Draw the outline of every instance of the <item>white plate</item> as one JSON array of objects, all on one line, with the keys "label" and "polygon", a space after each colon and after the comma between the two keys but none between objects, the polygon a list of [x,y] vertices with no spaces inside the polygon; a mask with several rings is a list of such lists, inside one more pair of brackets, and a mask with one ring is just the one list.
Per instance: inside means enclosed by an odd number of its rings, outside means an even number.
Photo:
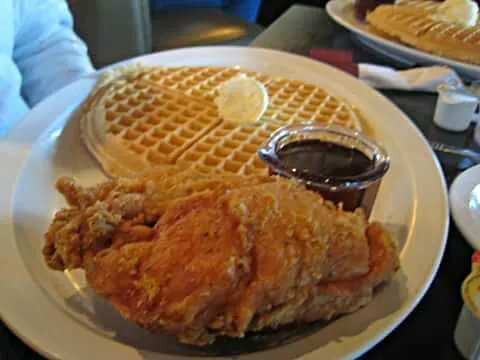
[{"label": "white plate", "polygon": [[[178,355],[200,355],[199,350],[180,346],[165,336],[148,334],[122,319],[87,288],[81,271],[61,273],[47,269],[41,255],[44,233],[55,210],[65,204],[52,185],[59,175],[74,175],[83,183],[91,183],[104,177],[79,140],[77,119],[70,114],[95,84],[92,76],[68,86],[39,105],[23,120],[0,150],[4,153],[0,183],[0,231],[2,243],[0,255],[0,311],[5,322],[27,343],[46,356],[64,359],[179,359]],[[361,82],[335,69],[304,57],[271,50],[229,47],[207,47],[169,51],[140,58],[145,64],[182,65],[237,65],[254,70],[315,83],[343,96],[363,111],[391,156],[392,166],[381,186],[373,217],[387,225],[402,246],[401,259],[402,268],[393,281],[379,290],[371,304],[359,311],[324,326],[312,325],[301,331],[293,329],[251,338],[226,346],[202,350],[205,356],[243,348],[250,350],[266,345],[270,349],[239,357],[253,360],[265,357],[281,360],[302,357],[309,359],[355,358],[380,341],[408,315],[425,293],[437,270],[445,247],[448,225],[448,213],[446,188],[439,165],[430,148],[418,130],[403,113],[385,98]],[[285,345],[275,347],[278,342]]]},{"label": "white plate", "polygon": [[463,235],[473,248],[480,251],[480,165],[476,165],[460,174],[454,181],[451,186],[449,195],[453,219],[455,223]]},{"label": "white plate", "polygon": [[355,18],[353,6],[355,0],[330,0],[326,6],[326,10],[330,17],[340,25],[346,28],[356,34],[362,42],[362,43],[376,51],[404,62],[412,64],[423,64],[427,65],[436,64],[441,64],[449,66],[454,69],[461,75],[470,79],[480,79],[480,66],[475,65],[453,60],[419,50],[383,38],[367,31],[365,25],[360,22]]}]

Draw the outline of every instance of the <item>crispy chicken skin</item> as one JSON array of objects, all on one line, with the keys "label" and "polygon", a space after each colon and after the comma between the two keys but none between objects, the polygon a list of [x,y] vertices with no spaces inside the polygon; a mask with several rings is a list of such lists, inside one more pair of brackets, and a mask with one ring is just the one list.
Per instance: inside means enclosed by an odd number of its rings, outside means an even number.
[{"label": "crispy chicken skin", "polygon": [[325,201],[318,195],[293,182],[273,177],[231,177],[157,173],[141,176],[135,180],[112,180],[91,188],[82,188],[69,179],[59,179],[57,186],[71,206],[57,213],[46,235],[44,254],[47,264],[54,269],[84,268],[89,285],[96,293],[105,298],[125,317],[146,328],[175,334],[181,342],[202,345],[213,342],[218,335],[241,337],[248,331],[272,328],[297,321],[311,321],[327,319],[356,310],[371,300],[374,287],[392,277],[399,265],[396,245],[380,224],[368,224],[362,212],[346,212]]}]

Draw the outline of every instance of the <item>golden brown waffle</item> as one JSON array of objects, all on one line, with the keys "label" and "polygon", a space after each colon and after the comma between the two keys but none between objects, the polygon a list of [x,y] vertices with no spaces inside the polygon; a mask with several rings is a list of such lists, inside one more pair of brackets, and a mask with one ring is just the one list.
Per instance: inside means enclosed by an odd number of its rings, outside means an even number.
[{"label": "golden brown waffle", "polygon": [[381,5],[372,12],[367,15],[367,20],[371,26],[381,33],[384,33],[406,44],[425,51],[449,58],[475,64],[480,64],[480,27],[478,26],[467,28],[435,19],[429,11],[422,10],[417,6],[411,6]]},{"label": "golden brown waffle", "polygon": [[82,118],[82,137],[88,148],[100,162],[107,173],[118,175],[128,175],[132,171],[142,170],[151,166],[174,164],[178,156],[200,139],[203,135],[221,122],[215,106],[195,98],[188,98],[182,93],[171,90],[153,86],[138,80],[121,86],[116,85],[111,89],[104,92],[102,96]]},{"label": "golden brown waffle", "polygon": [[439,7],[439,6],[443,3],[438,1],[422,0],[402,0],[398,2],[397,1],[395,5],[400,6],[406,6],[428,12],[432,14],[432,13],[437,12]]},{"label": "golden brown waffle", "polygon": [[174,68],[136,68],[102,83],[94,90],[85,105],[82,120],[82,138],[90,151],[109,175],[130,175],[153,166],[177,164],[193,168],[203,173],[222,173],[252,175],[265,175],[268,171],[257,155],[258,147],[280,126],[295,123],[313,121],[328,125],[339,125],[361,131],[369,132],[358,112],[341,99],[331,95],[321,88],[298,81],[275,78],[257,73],[242,71],[262,82],[266,86],[271,102],[259,124],[241,126],[227,123],[220,118],[213,100],[223,82],[239,74],[242,70],[234,68],[182,67]]},{"label": "golden brown waffle", "polygon": [[182,154],[178,160],[178,164],[182,165],[186,165],[202,173],[207,173],[216,172],[230,174],[253,175],[267,175],[268,173],[266,166],[257,155],[257,151],[260,145],[268,139],[272,132],[278,129],[280,125],[273,123],[265,123],[257,125],[235,126],[228,123],[222,123],[206,136],[199,142]]},{"label": "golden brown waffle", "polygon": [[263,84],[267,90],[270,101],[262,120],[267,121],[273,120],[283,124],[288,124],[295,122],[317,121],[326,124],[334,124],[356,129],[362,129],[362,124],[358,113],[344,101],[329,94],[324,90],[316,86],[298,81],[280,78],[274,78],[267,75],[238,68],[212,67],[179,67],[175,68],[158,68],[147,71],[142,75],[142,79],[149,81],[154,84],[174,90],[181,91],[190,96],[211,102],[213,105],[213,100],[216,96],[221,85],[226,81],[242,73],[257,80]]}]

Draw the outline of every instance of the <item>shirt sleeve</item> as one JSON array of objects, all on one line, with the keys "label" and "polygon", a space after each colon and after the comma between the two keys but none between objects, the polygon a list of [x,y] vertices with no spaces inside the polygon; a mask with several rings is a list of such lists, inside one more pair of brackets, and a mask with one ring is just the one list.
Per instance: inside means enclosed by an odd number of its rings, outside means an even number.
[{"label": "shirt sleeve", "polygon": [[14,51],[14,60],[18,67],[22,76],[22,94],[28,105],[32,106],[62,87],[81,76],[93,70],[85,45],[79,37],[73,32],[73,20],[67,4],[65,0],[23,0],[18,13]]},{"label": "shirt sleeve", "polygon": [[251,22],[255,22],[256,20],[261,3],[261,0],[227,0],[226,2],[228,10],[247,21]]}]

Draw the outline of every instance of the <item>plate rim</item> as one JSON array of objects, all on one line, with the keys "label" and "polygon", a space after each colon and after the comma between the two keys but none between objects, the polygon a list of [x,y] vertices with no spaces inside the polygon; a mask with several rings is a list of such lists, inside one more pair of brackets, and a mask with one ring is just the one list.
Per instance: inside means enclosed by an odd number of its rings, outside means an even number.
[{"label": "plate rim", "polygon": [[415,57],[419,62],[424,64],[429,63],[435,63],[447,65],[459,69],[470,76],[480,78],[480,65],[471,64],[451,59],[434,54],[385,39],[377,35],[370,33],[363,29],[352,24],[339,13],[337,9],[352,5],[352,0],[329,0],[325,7],[327,14],[338,24],[361,37],[373,42],[378,46],[382,46],[388,48],[392,48],[402,53],[406,53],[410,56]]},{"label": "plate rim", "polygon": [[[401,314],[396,314],[395,319],[390,322],[387,328],[382,331],[380,335],[377,334],[374,340],[365,341],[363,345],[348,356],[355,357],[365,352],[382,340],[407,317],[423,297],[430,286],[437,272],[444,253],[449,226],[447,191],[445,179],[442,174],[440,165],[430,148],[428,148],[429,160],[433,160],[433,164],[436,171],[435,176],[438,176],[439,184],[442,191],[442,209],[444,216],[442,237],[440,241],[440,245],[428,276],[421,281],[422,285],[420,290],[414,295],[414,300],[410,302],[407,308],[402,310]],[[190,51],[196,52],[200,51],[237,51],[250,53],[255,52],[260,53],[274,53],[270,55],[284,56],[300,61],[316,62],[305,57],[281,51],[268,49],[227,46],[223,47],[203,47],[179,49],[158,53],[151,54],[127,60],[113,66],[123,65],[130,62],[140,61],[144,58],[159,56],[168,53]],[[25,335],[25,329],[19,329],[13,321],[9,321],[0,308],[0,316],[7,326],[33,349],[45,356],[53,358],[60,358],[50,349],[45,350],[27,335]],[[387,102],[389,106],[405,119],[406,125],[419,136],[419,140],[427,146],[425,138],[418,128],[409,120],[407,116],[385,97],[362,83],[365,88],[369,91],[371,96],[375,96],[382,102]],[[20,125],[25,125],[32,116],[45,108],[54,101],[58,93],[52,95],[34,108],[31,113],[22,120]],[[319,68],[322,67],[349,81],[360,81],[349,76],[334,68],[317,62]],[[60,91],[65,92],[72,91],[78,83],[86,80],[92,82],[94,78],[90,75],[69,85]],[[25,126],[16,126],[12,131],[13,137],[22,138],[22,131]],[[12,209],[14,193],[13,191],[8,202],[8,215],[12,215]],[[314,356],[318,352],[318,348],[310,353],[303,356],[305,357]],[[129,346],[119,343],[114,344],[125,350]],[[17,259],[20,263],[29,276],[21,259]],[[162,354],[163,358],[168,358],[168,355]],[[36,139],[44,133],[40,132]],[[38,286],[29,278],[33,285]],[[21,173],[18,166],[17,173]],[[6,188],[1,186],[0,191]],[[34,141],[29,145],[34,145]],[[19,257],[18,253],[14,254]]]},{"label": "plate rim", "polygon": [[[468,203],[468,198],[475,186],[480,185],[480,163],[466,170],[458,175],[453,181],[449,191],[449,200],[453,219],[458,228],[469,245],[476,250],[480,250],[480,238],[475,235],[475,231],[480,229],[480,224],[472,226],[468,219],[472,216],[468,206],[464,206]],[[479,179],[475,184],[474,182],[475,176]]]}]

